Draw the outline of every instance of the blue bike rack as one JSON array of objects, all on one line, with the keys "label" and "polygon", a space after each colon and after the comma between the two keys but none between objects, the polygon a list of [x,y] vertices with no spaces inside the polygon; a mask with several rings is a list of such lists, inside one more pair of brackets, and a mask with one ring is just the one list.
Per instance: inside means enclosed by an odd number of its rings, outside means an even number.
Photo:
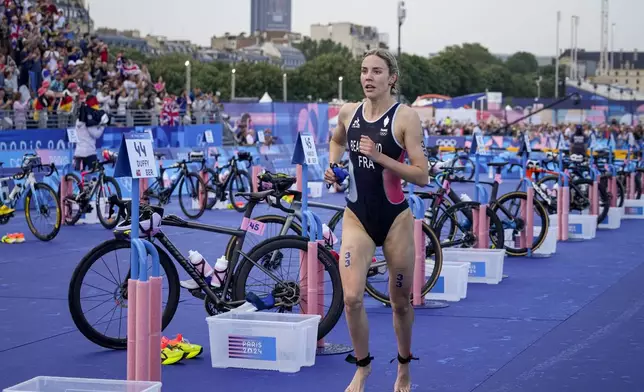
[{"label": "blue bike rack", "polygon": [[[299,133],[292,158],[292,164],[298,164],[302,166],[302,175],[301,179],[302,187],[301,213],[302,227],[302,236],[309,238],[309,248],[316,247],[319,241],[323,241],[323,228],[321,220],[317,214],[309,210],[308,205],[308,165],[306,162],[302,138],[303,135],[310,136],[306,133]],[[318,344],[316,355],[332,355],[345,354],[353,351],[352,347],[348,345],[325,342],[322,339]]]},{"label": "blue bike rack", "polygon": [[[161,379],[161,370],[160,357],[151,353],[159,349],[161,340],[161,318],[162,310],[160,289],[161,285],[159,255],[154,245],[149,241],[139,238],[139,202],[140,194],[138,178],[133,178],[125,139],[142,139],[142,131],[139,127],[133,133],[123,134],[115,168],[114,177],[132,177],[132,198],[130,210],[131,227],[130,234],[131,251],[130,256],[130,281],[127,288],[134,288],[134,292],[129,292],[128,318],[135,318],[136,322],[128,323],[128,335],[127,376],[128,380],[147,381],[156,381]],[[148,275],[148,255],[151,256],[151,273]],[[152,287],[149,281],[149,277],[156,278]],[[152,159],[155,166],[153,151],[148,156]],[[152,297],[158,297],[154,301],[159,303],[153,303]],[[142,298],[138,298],[140,294],[144,294]]]}]

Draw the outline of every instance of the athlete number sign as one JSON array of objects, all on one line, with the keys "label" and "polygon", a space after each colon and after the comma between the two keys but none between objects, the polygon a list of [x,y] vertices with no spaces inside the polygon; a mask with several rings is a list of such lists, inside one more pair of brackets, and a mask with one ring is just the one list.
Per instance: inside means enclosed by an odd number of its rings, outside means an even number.
[{"label": "athlete number sign", "polygon": [[157,177],[157,167],[154,156],[152,140],[149,133],[145,132],[139,133],[133,132],[125,136],[126,148],[130,167],[132,175],[132,178],[153,178]]},{"label": "athlete number sign", "polygon": [[318,158],[314,140],[312,135],[308,135],[302,134],[301,137],[302,144],[305,160],[306,165],[318,165]]}]

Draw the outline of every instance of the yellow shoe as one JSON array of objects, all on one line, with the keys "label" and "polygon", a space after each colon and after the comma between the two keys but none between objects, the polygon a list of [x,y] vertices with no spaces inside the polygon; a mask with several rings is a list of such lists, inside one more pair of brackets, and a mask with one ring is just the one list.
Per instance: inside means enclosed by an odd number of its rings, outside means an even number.
[{"label": "yellow shoe", "polygon": [[0,240],[2,243],[11,244],[15,243],[15,238],[12,236],[8,234],[4,236]]},{"label": "yellow shoe", "polygon": [[196,357],[203,352],[203,347],[196,344],[192,344],[188,341],[183,338],[181,334],[177,334],[176,338],[171,340],[165,337],[162,337],[162,346],[175,347],[183,351],[186,355],[186,359],[191,359]]},{"label": "yellow shoe", "polygon": [[3,215],[11,214],[11,213],[15,212],[15,209],[13,209],[3,204],[4,205],[0,206],[0,216]]},{"label": "yellow shoe", "polygon": [[179,362],[184,358],[185,354],[183,351],[177,348],[170,347],[166,347],[161,349],[161,365],[170,365],[175,364]]}]

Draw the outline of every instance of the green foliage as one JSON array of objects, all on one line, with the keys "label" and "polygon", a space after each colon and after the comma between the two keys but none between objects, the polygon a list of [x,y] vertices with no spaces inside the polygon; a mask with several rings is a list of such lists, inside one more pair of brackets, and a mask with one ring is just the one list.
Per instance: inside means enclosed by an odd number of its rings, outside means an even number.
[{"label": "green foliage", "polygon": [[[554,97],[554,66],[548,65],[540,68],[534,55],[526,52],[518,52],[509,57],[505,62],[491,54],[488,49],[477,43],[465,43],[447,47],[437,55],[429,58],[404,53],[400,60],[402,94],[412,101],[418,96],[431,93],[456,96],[488,90],[502,93],[507,97],[532,97],[537,95],[537,79],[541,75],[541,97]],[[328,101],[338,97],[338,77],[343,76],[343,99],[356,101],[363,98],[359,78],[360,60],[353,58],[347,48],[328,40],[317,42],[306,38],[295,46],[302,51],[307,59],[306,64],[296,70],[287,72],[289,100],[298,101],[319,100]],[[281,100],[283,72],[279,67],[267,64],[238,63],[234,65],[236,69],[236,97],[261,97],[266,91],[276,100]],[[161,75],[165,79],[167,90],[177,94],[185,88],[185,62],[189,57],[176,54],[144,59],[141,53],[129,51],[125,54],[137,61],[146,63],[154,79]],[[223,63],[200,63],[190,59],[193,65],[191,70],[192,86],[200,87],[204,91],[220,91],[224,99],[230,98],[232,65]]]}]

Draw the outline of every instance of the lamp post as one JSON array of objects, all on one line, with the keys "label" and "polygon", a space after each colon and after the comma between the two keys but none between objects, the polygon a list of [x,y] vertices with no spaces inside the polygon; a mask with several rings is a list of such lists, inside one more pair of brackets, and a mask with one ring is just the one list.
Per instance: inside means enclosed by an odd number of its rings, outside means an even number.
[{"label": "lamp post", "polygon": [[340,76],[338,79],[338,98],[341,103],[343,99],[343,76]]},{"label": "lamp post", "polygon": [[555,98],[559,98],[559,67],[560,45],[560,29],[561,15],[561,11],[557,11],[556,32],[556,46],[555,69]]},{"label": "lamp post", "polygon": [[287,102],[287,92],[288,94],[287,85],[287,75],[285,72],[283,75],[283,101],[286,102]]},{"label": "lamp post", "polygon": [[231,100],[232,102],[235,98],[236,80],[236,70],[234,67],[231,71]]},{"label": "lamp post", "polygon": [[[398,1],[398,11],[397,15],[398,19],[398,65],[400,70],[401,64],[401,29],[403,24],[406,17],[406,10],[404,1]],[[400,103],[401,98],[401,94],[400,81],[398,82],[399,86],[397,95],[397,99]]]},{"label": "lamp post", "polygon": [[191,64],[189,60],[187,60],[184,65],[185,65],[186,69],[186,91],[189,95],[190,94],[191,86]]}]

